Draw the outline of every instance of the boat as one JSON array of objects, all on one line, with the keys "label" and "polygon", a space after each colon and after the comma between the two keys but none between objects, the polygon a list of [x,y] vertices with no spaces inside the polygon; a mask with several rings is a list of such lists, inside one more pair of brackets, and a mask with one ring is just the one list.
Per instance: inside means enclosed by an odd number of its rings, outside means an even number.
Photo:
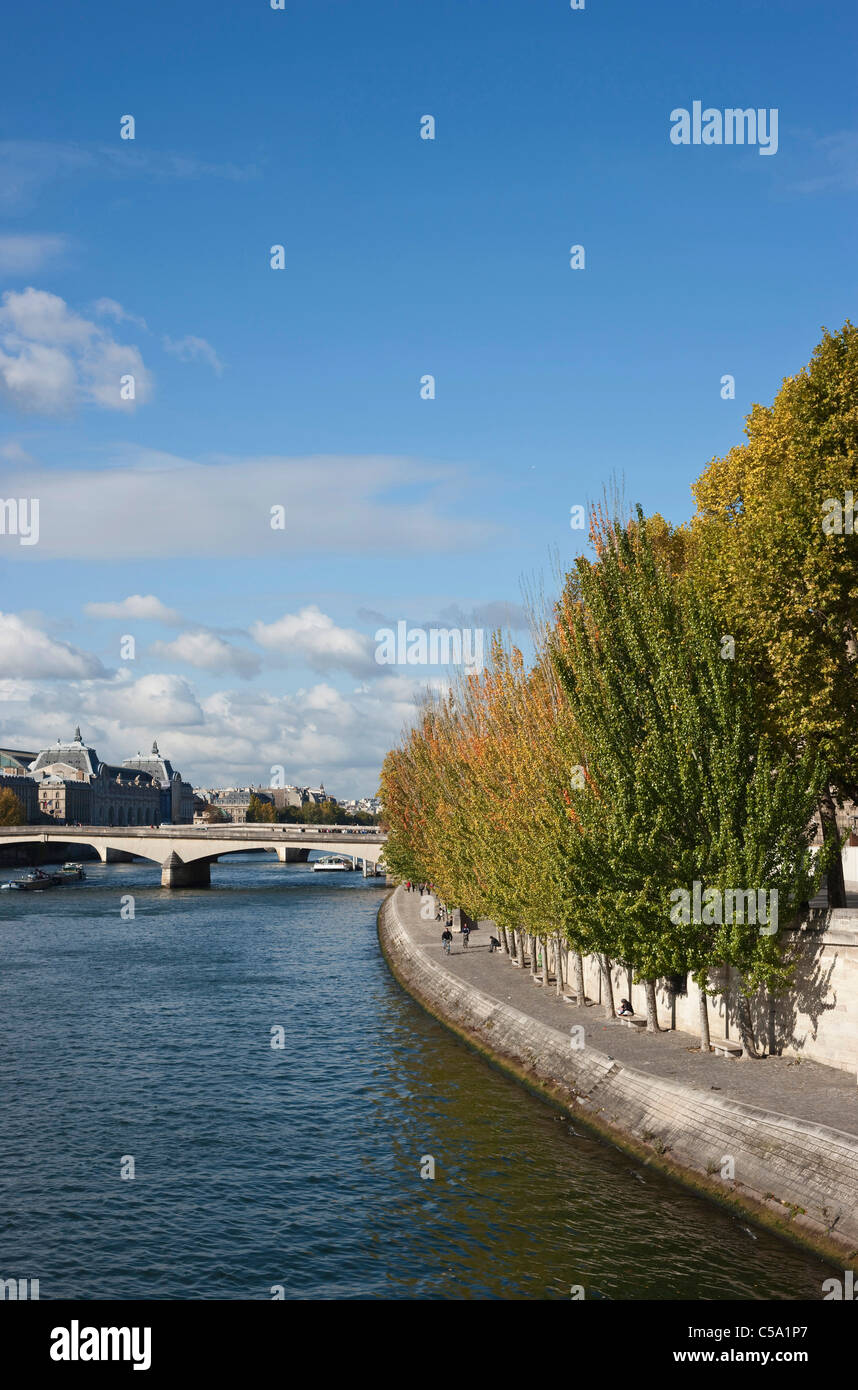
[{"label": "boat", "polygon": [[313,862],[312,869],[314,872],[319,871],[345,871],[351,868],[351,864],[341,858],[334,856],[326,856]]},{"label": "boat", "polygon": [[60,871],[49,874],[37,869],[27,874],[20,879],[4,883],[0,887],[11,890],[22,891],[38,891],[70,882],[83,880],[86,876],[82,865],[78,863],[66,863],[61,867]]},{"label": "boat", "polygon": [[62,865],[61,869],[58,873],[51,875],[52,879],[57,883],[63,883],[82,880],[87,878],[82,864],[69,862]]},{"label": "boat", "polygon": [[3,884],[3,888],[20,891],[36,891],[56,886],[59,881],[58,876],[48,875],[37,869],[20,879]]}]

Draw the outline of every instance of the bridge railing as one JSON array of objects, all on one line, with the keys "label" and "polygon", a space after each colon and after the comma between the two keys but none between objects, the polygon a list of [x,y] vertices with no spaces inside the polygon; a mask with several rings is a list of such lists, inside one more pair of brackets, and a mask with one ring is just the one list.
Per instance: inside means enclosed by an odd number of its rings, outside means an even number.
[{"label": "bridge railing", "polygon": [[312,826],[295,826],[287,823],[275,824],[266,823],[224,822],[211,825],[199,825],[175,823],[163,823],[157,826],[148,825],[93,825],[36,823],[0,828],[0,836],[19,836],[23,833],[79,836],[87,834],[174,837],[197,836],[201,838],[233,835],[257,838],[297,835],[324,839],[339,835],[351,838],[371,838],[386,841],[387,834],[376,827]]}]

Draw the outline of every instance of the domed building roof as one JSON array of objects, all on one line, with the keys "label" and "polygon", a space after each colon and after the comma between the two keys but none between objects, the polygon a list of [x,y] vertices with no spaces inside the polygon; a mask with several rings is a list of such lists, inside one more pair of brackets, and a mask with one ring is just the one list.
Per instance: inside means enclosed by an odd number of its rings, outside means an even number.
[{"label": "domed building roof", "polygon": [[30,772],[35,773],[44,768],[56,763],[62,763],[73,768],[87,776],[93,777],[97,775],[99,760],[95,749],[83,743],[80,728],[76,726],[73,741],[65,743],[58,739],[54,746],[40,751],[34,762],[30,764]]},{"label": "domed building roof", "polygon": [[162,786],[168,786],[177,775],[168,759],[163,758],[160,754],[156,739],[152,746],[151,754],[147,757],[139,754],[134,758],[123,760],[123,767],[147,773]]}]

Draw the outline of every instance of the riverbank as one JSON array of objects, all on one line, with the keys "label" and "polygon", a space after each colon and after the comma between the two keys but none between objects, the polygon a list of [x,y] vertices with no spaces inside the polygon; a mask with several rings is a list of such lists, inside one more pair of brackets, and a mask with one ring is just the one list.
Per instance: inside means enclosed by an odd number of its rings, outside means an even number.
[{"label": "riverbank", "polygon": [[828,1257],[858,1267],[858,1088],[848,1072],[779,1056],[745,1062],[698,1053],[693,1036],[675,1031],[649,1036],[598,1016],[602,1011],[566,1003],[549,990],[534,985],[529,971],[517,969],[505,954],[488,952],[488,930],[475,930],[466,953],[457,935],[451,957],[442,955],[439,924],[419,920],[420,897],[398,888],[387,897],[378,916],[379,937],[387,962],[400,983],[434,1015],[487,1056],[616,1143],[722,1203],[743,1209],[758,1221]]}]

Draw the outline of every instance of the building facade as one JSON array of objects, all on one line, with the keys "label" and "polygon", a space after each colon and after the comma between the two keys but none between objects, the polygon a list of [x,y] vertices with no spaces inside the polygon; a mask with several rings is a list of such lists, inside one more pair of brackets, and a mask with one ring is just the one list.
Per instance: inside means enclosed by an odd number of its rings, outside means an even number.
[{"label": "building facade", "polygon": [[257,797],[260,801],[273,804],[274,792],[270,789],[246,788],[198,789],[196,795],[209,805],[217,807],[231,823],[246,823],[251,797]]},{"label": "building facade", "polygon": [[33,782],[36,806],[32,819],[67,824],[134,826],[153,826],[165,823],[191,823],[193,819],[193,794],[191,788],[160,754],[156,742],[149,758],[128,759],[120,767],[100,761],[95,749],[83,741],[80,730],[76,728],[73,739],[42,750],[31,758],[28,771],[21,780]]},{"label": "building facade", "polygon": [[31,766],[31,773],[37,785],[41,816],[56,823],[100,825],[156,825],[161,823],[160,787],[149,773],[103,763],[99,758],[95,749],[85,744],[77,727],[73,740],[67,743],[60,741],[50,748],[41,750]]},{"label": "building facade", "polygon": [[160,818],[163,823],[190,824],[194,818],[194,795],[192,786],[183,780],[179,772],[174,770],[170,761],[162,757],[156,740],[148,757],[143,757],[138,753],[136,758],[124,760],[122,767],[149,775],[158,784],[160,791]]},{"label": "building facade", "polygon": [[23,823],[27,824],[34,823],[39,819],[37,788],[33,778],[25,774],[10,773],[5,768],[0,774],[0,789],[8,788],[17,798],[21,804],[23,811]]}]

